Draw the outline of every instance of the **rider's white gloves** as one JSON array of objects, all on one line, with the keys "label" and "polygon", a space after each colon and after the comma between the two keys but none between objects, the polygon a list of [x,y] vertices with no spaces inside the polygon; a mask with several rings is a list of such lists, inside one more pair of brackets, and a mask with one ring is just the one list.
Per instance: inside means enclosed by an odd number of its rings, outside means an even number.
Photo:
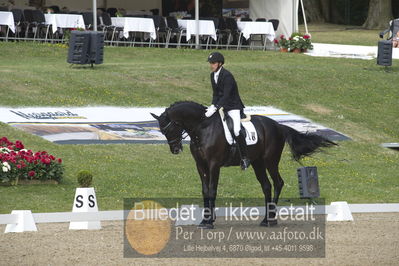
[{"label": "rider's white gloves", "polygon": [[207,108],[205,115],[207,117],[211,117],[216,111],[217,109],[213,104]]}]

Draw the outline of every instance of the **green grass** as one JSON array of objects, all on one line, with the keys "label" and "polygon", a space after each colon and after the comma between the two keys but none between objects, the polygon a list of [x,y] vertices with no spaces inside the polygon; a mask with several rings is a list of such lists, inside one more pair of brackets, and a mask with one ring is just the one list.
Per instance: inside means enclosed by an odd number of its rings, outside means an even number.
[{"label": "green grass", "polygon": [[[399,106],[398,72],[399,66],[395,60],[391,72],[387,72],[372,61],[330,58],[320,58],[269,51],[223,51],[227,62],[225,67],[233,72],[237,80],[243,100],[246,105],[271,105],[304,116],[324,125],[335,129],[351,137],[353,141],[340,142],[340,146],[303,161],[304,165],[314,165],[318,167],[321,196],[330,201],[346,200],[351,203],[382,202],[397,202],[399,193],[398,178],[399,153],[379,147],[382,142],[398,142]],[[26,43],[0,43],[0,106],[83,106],[92,105],[133,106],[167,106],[177,100],[192,100],[204,104],[209,104],[211,97],[208,66],[205,61],[209,51],[182,49],[132,48],[105,48],[104,64],[91,67],[70,67],[66,62],[67,49],[49,45]],[[14,209],[30,209],[35,212],[56,211],[70,211],[76,185],[76,174],[83,169],[92,171],[100,209],[122,209],[124,197],[201,197],[200,181],[193,160],[186,144],[183,154],[176,156],[171,154],[167,145],[57,145],[4,124],[0,124],[0,136],[8,136],[12,140],[22,140],[27,147],[33,150],[46,150],[63,160],[66,169],[64,180],[61,185],[47,185],[0,187],[0,213],[8,213]],[[236,167],[222,169],[218,193],[219,197],[261,197],[262,193],[252,170],[242,172]],[[300,166],[290,159],[289,148],[285,149],[280,166],[286,185],[283,190],[282,197],[294,197],[298,195],[296,168]]]},{"label": "green grass", "polygon": [[[318,43],[344,44],[351,45],[355,45],[376,46],[378,41],[380,40],[379,35],[380,30],[369,30],[361,28],[361,26],[339,25],[325,23],[327,24],[308,24],[308,31],[311,33],[313,42]],[[299,30],[304,33],[305,29],[304,25],[300,25]]]}]

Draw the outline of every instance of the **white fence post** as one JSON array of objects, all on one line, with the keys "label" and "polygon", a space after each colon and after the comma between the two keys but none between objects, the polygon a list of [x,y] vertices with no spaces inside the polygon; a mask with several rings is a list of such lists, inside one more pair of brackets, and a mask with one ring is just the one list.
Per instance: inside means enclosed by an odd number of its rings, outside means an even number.
[{"label": "white fence post", "polygon": [[15,223],[7,224],[5,231],[5,233],[15,232],[36,231],[37,231],[37,229],[31,210],[14,210],[10,213],[18,215],[17,222],[18,223]]},{"label": "white fence post", "polygon": [[[98,212],[98,208],[94,188],[90,187],[91,188],[77,188],[76,190],[72,212]],[[82,221],[78,222],[70,222],[69,230],[74,230],[101,229],[101,221]]]},{"label": "white fence post", "polygon": [[337,202],[331,202],[331,206],[334,206],[336,211],[335,213],[329,213],[327,216],[327,221],[353,221],[353,217],[351,211],[347,202],[345,201],[341,201]]}]

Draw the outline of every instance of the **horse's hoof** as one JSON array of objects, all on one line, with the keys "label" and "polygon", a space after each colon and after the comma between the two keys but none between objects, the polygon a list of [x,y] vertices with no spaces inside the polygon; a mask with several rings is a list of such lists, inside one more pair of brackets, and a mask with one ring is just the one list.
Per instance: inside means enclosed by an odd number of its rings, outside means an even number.
[{"label": "horse's hoof", "polygon": [[277,219],[272,219],[274,220],[269,221],[268,220],[269,226],[273,227],[271,226],[277,226],[278,222],[277,223]]},{"label": "horse's hoof", "polygon": [[260,226],[266,227],[270,227],[275,226],[278,224],[276,219],[268,221],[267,220],[263,220],[260,224]]},{"label": "horse's hoof", "polygon": [[260,226],[264,227],[268,227],[269,226],[267,221],[262,221],[260,224]]},{"label": "horse's hoof", "polygon": [[206,223],[202,223],[198,225],[197,228],[202,229],[214,229],[214,225],[212,224]]}]

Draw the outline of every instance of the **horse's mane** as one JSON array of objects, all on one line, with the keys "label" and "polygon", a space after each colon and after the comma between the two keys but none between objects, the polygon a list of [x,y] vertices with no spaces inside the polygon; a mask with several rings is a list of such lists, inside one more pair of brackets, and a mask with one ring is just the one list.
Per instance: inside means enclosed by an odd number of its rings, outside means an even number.
[{"label": "horse's mane", "polygon": [[172,109],[182,105],[186,105],[191,109],[199,109],[197,110],[203,112],[206,107],[201,104],[191,101],[178,101],[170,105],[167,109]]}]

